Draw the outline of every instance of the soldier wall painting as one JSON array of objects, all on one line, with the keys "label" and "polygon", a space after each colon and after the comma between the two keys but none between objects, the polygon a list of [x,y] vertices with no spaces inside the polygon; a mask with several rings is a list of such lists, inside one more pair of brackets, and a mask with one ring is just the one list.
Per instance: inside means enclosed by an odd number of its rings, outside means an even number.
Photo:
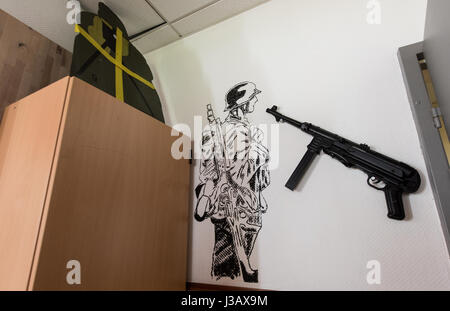
[{"label": "soldier wall painting", "polygon": [[202,140],[202,157],[200,165],[200,182],[195,190],[197,199],[194,216],[197,221],[202,222],[209,219],[214,226],[215,238],[212,260],[211,277],[217,280],[223,278],[240,279],[246,282],[258,283],[258,269],[250,265],[250,258],[257,238],[262,226],[262,215],[266,213],[268,205],[262,193],[270,185],[270,175],[268,167],[269,157],[269,151],[263,144],[264,133],[248,121],[247,116],[257,108],[259,90],[253,82],[243,82],[232,87],[226,95],[225,102],[225,111],[227,115],[223,123],[215,114],[211,105],[207,105],[207,116],[209,125],[203,133]]}]

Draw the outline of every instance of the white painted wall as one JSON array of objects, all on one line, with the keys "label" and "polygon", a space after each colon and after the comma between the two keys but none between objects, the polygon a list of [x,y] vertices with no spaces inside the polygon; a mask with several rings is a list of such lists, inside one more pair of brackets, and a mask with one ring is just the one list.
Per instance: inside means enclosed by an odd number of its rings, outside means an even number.
[{"label": "white painted wall", "polygon": [[[147,55],[147,59],[155,73],[166,106],[169,122],[193,124],[193,115],[206,116],[205,107],[210,101],[218,113],[223,110],[225,92],[238,81],[253,80],[263,92],[257,110],[251,118],[254,123],[274,123],[264,109],[275,104],[285,113],[297,119],[314,123],[358,142],[367,142],[376,150],[408,163],[419,170],[423,177],[423,186],[418,193],[404,198],[411,217],[408,221],[399,222],[387,219],[384,195],[368,187],[364,173],[348,169],[324,154],[313,166],[300,190],[292,193],[283,186],[298,163],[311,137],[287,125],[281,125],[280,167],[272,171],[272,183],[265,193],[270,206],[252,260],[260,273],[260,288],[282,290],[450,290],[448,256],[406,94],[396,54],[398,47],[422,40],[425,20],[426,0],[382,0],[382,25],[367,25],[366,0],[273,0],[264,5]],[[213,281],[210,276],[211,257],[213,244],[213,225],[208,221],[201,223],[192,220],[190,271],[190,281],[194,282],[246,286],[251,285],[229,280]],[[366,263],[373,258],[381,262],[382,285],[369,286],[366,281]],[[198,165],[194,169],[194,183],[198,184]]]}]

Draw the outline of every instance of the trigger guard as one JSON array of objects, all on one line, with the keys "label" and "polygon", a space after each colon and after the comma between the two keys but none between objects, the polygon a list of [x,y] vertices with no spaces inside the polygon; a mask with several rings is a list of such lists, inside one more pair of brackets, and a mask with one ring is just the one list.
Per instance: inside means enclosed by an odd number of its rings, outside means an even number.
[{"label": "trigger guard", "polygon": [[[367,180],[367,184],[371,187],[375,189],[380,191],[384,191],[386,187],[386,184],[382,181],[374,176],[369,176]],[[382,187],[378,187],[375,185],[371,183],[371,180],[374,179],[376,180],[375,184],[383,183],[385,185]]]}]

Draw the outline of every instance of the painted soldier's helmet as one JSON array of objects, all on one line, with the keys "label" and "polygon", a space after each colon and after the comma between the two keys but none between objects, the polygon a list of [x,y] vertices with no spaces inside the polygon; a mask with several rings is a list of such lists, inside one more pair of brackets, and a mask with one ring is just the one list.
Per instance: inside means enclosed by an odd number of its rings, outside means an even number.
[{"label": "painted soldier's helmet", "polygon": [[230,111],[246,104],[250,101],[257,95],[261,93],[257,88],[255,84],[251,82],[243,82],[236,85],[228,91],[225,99],[226,105],[225,111]]}]

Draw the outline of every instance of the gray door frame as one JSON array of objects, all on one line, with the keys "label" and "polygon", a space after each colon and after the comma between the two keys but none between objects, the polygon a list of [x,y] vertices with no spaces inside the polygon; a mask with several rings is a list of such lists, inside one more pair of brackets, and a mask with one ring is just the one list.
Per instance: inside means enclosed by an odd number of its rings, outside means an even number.
[{"label": "gray door frame", "polygon": [[434,124],[432,112],[432,108],[418,60],[416,55],[424,51],[424,43],[420,42],[399,49],[398,55],[409,100],[420,142],[422,151],[424,156],[431,185],[438,210],[447,246],[447,250],[450,251],[450,170],[440,136],[437,129]]}]

